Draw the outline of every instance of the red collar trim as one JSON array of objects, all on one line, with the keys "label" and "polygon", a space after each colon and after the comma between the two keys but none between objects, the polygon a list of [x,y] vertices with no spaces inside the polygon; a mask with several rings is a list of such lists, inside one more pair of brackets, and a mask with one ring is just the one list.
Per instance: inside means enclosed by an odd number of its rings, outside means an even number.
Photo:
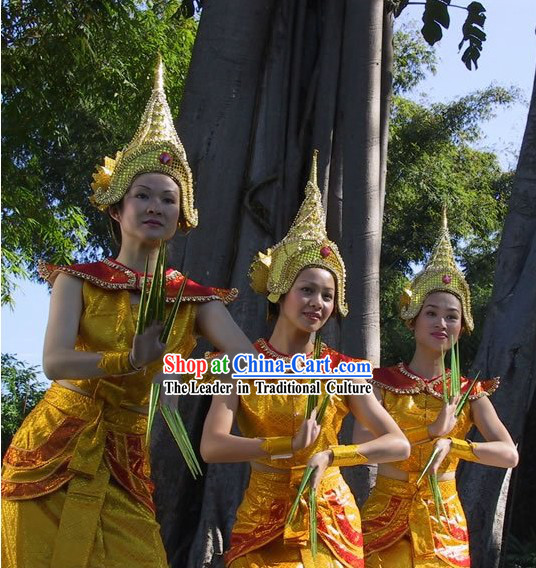
[{"label": "red collar trim", "polygon": [[[423,392],[431,395],[437,398],[443,398],[443,385],[441,376],[432,379],[428,381],[410,371],[404,363],[400,363],[395,366],[375,369],[373,373],[373,378],[370,382],[380,388],[399,394],[415,394]],[[499,377],[487,380],[478,381],[473,388],[469,398],[471,400],[475,400],[483,396],[492,394],[499,386]],[[463,377],[461,379],[461,388],[462,394],[466,392],[473,380]],[[447,370],[447,386],[450,386],[450,370]]]},{"label": "red collar trim", "polygon": [[[38,270],[41,277],[52,285],[57,275],[61,272],[86,280],[101,288],[111,290],[126,290],[141,291],[143,279],[143,273],[136,272],[114,259],[110,258],[99,262],[72,265],[68,266],[61,266],[39,262]],[[227,304],[234,300],[238,294],[238,290],[203,286],[188,278],[183,297],[185,302],[207,302],[213,300],[219,300]],[[166,283],[167,301],[173,302],[185,277],[176,269],[168,269],[166,273]]]}]

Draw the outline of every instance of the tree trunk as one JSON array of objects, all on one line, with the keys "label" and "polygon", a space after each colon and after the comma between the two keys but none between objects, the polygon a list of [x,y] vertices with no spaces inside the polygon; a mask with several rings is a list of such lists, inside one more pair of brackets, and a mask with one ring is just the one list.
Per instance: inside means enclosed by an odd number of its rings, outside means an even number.
[{"label": "tree trunk", "polygon": [[[239,287],[241,297],[229,308],[234,318],[252,340],[267,334],[266,300],[251,292],[246,274],[254,254],[274,244],[286,233],[302,199],[313,149],[319,149],[319,182],[327,209],[328,235],[339,244],[347,267],[348,300],[351,312],[341,326],[334,324],[326,336],[328,343],[350,355],[365,357],[379,363],[379,262],[388,111],[384,100],[390,89],[390,72],[382,72],[382,45],[390,47],[392,20],[384,11],[382,0],[363,2],[332,0],[236,0],[226,3],[205,0],[178,125],[196,181],[196,203],[199,210],[200,226],[184,239],[176,239],[172,252],[174,263],[185,268],[194,279],[206,284]],[[193,483],[181,460],[169,460],[177,454],[157,423],[153,447],[154,476],[157,484],[156,498],[164,540],[172,567],[222,566],[222,552],[228,547],[230,531],[249,473],[246,464],[210,465],[203,480]],[[185,413],[194,444],[198,442],[209,400],[181,397],[180,408]],[[350,481],[354,493],[367,494],[367,482],[357,485],[355,473]],[[347,442],[351,431],[351,423],[345,429]],[[390,61],[387,49],[384,61]]]},{"label": "tree trunk", "polygon": [[[536,385],[536,133],[536,78],[508,213],[505,223],[498,255],[492,299],[490,303],[482,340],[475,361],[474,368],[480,370],[482,376],[501,376],[501,386],[492,399],[499,416],[516,442],[521,437]],[[460,470],[459,480],[464,507],[468,517],[471,540],[472,566],[490,568],[499,566],[506,498],[508,492],[509,474],[507,470],[464,463]]]}]

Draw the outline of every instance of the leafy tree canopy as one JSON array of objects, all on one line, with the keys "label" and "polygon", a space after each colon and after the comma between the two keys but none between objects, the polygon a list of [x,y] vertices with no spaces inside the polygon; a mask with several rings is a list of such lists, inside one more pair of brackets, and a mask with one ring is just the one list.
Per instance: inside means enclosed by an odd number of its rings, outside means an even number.
[{"label": "leafy tree canopy", "polygon": [[131,139],[151,90],[156,54],[160,49],[167,68],[167,88],[172,114],[177,115],[197,25],[193,19],[185,20],[181,14],[179,1],[143,2],[138,0],[86,2],[41,0],[2,0],[2,81],[3,85],[2,138],[3,202],[2,303],[11,302],[15,277],[35,276],[35,262],[39,257],[58,263],[72,262],[76,252],[83,250],[80,260],[93,257],[99,248],[110,251],[106,220],[88,204],[90,175],[105,155],[112,155]]},{"label": "leafy tree canopy", "polygon": [[438,234],[443,204],[447,204],[450,230],[459,263],[465,270],[472,292],[475,332],[461,342],[462,360],[467,368],[478,348],[487,303],[491,294],[496,253],[510,193],[513,172],[502,172],[496,154],[473,149],[482,136],[480,125],[492,116],[498,107],[509,104],[519,99],[518,90],[493,86],[447,103],[425,105],[403,97],[436,65],[433,51],[414,30],[395,33],[395,94],[391,116],[387,184],[383,232],[381,280],[381,303],[382,365],[411,359],[414,347],[410,333],[398,318],[398,303],[401,291],[416,269],[427,260]]},{"label": "leafy tree canopy", "polygon": [[4,453],[13,436],[26,416],[42,397],[45,391],[44,385],[39,382],[37,367],[29,366],[12,355],[6,353],[1,355],[2,381],[1,391],[2,395],[2,416],[1,433],[2,449]]}]

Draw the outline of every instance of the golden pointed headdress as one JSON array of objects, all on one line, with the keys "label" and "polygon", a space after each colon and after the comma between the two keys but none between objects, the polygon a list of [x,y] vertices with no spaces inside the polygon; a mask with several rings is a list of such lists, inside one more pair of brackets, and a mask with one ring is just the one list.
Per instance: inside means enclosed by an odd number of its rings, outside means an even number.
[{"label": "golden pointed headdress", "polygon": [[254,291],[268,295],[268,300],[274,303],[278,302],[281,296],[289,291],[300,271],[309,267],[320,267],[328,270],[333,274],[336,281],[337,308],[342,316],[347,316],[348,308],[345,301],[345,283],[346,277],[345,266],[336,244],[328,239],[325,227],[325,216],[320,192],[317,182],[317,150],[314,151],[310,177],[305,189],[305,198],[286,236],[277,244],[264,253],[258,252],[249,270],[250,283]]},{"label": "golden pointed headdress", "polygon": [[147,104],[139,126],[132,140],[124,150],[117,153],[115,159],[104,157],[104,166],[98,165],[91,186],[94,192],[90,200],[99,210],[105,210],[122,199],[136,176],[143,173],[163,173],[169,176],[179,185],[181,197],[181,213],[178,226],[185,231],[198,226],[198,213],[194,207],[193,190],[193,179],[184,148],[175,129],[164,89],[164,65],[159,54],[155,75],[155,81],[151,96]]},{"label": "golden pointed headdress", "polygon": [[425,267],[411,282],[408,288],[403,291],[401,298],[401,318],[409,321],[418,315],[427,296],[434,292],[447,292],[452,294],[460,300],[462,307],[464,323],[467,331],[471,332],[474,327],[471,311],[470,290],[463,274],[459,269],[456,264],[448,230],[446,209],[444,207],[443,212],[442,226],[439,237],[433,249],[430,259]]}]

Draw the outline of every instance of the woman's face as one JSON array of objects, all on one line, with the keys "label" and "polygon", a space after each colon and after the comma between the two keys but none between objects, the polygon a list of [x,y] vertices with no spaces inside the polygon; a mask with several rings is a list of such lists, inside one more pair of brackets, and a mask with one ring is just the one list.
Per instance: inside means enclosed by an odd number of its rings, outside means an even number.
[{"label": "woman's face", "polygon": [[284,318],[299,330],[309,333],[317,331],[324,325],[334,310],[335,292],[335,282],[333,276],[328,270],[313,267],[304,269],[300,272],[291,288],[281,301],[279,317]]},{"label": "woman's face", "polygon": [[461,332],[463,320],[461,303],[454,295],[444,292],[434,292],[426,297],[423,306],[416,319],[414,325],[414,333],[417,346],[436,352],[446,352],[451,346],[451,337],[454,337],[454,342],[456,342]]},{"label": "woman's face", "polygon": [[180,193],[178,185],[169,176],[159,173],[146,173],[138,176],[134,179],[129,189],[123,198],[121,207],[112,208],[110,215],[120,224],[123,243],[128,237],[144,241],[151,241],[168,240],[174,236],[177,227],[180,211]]}]

